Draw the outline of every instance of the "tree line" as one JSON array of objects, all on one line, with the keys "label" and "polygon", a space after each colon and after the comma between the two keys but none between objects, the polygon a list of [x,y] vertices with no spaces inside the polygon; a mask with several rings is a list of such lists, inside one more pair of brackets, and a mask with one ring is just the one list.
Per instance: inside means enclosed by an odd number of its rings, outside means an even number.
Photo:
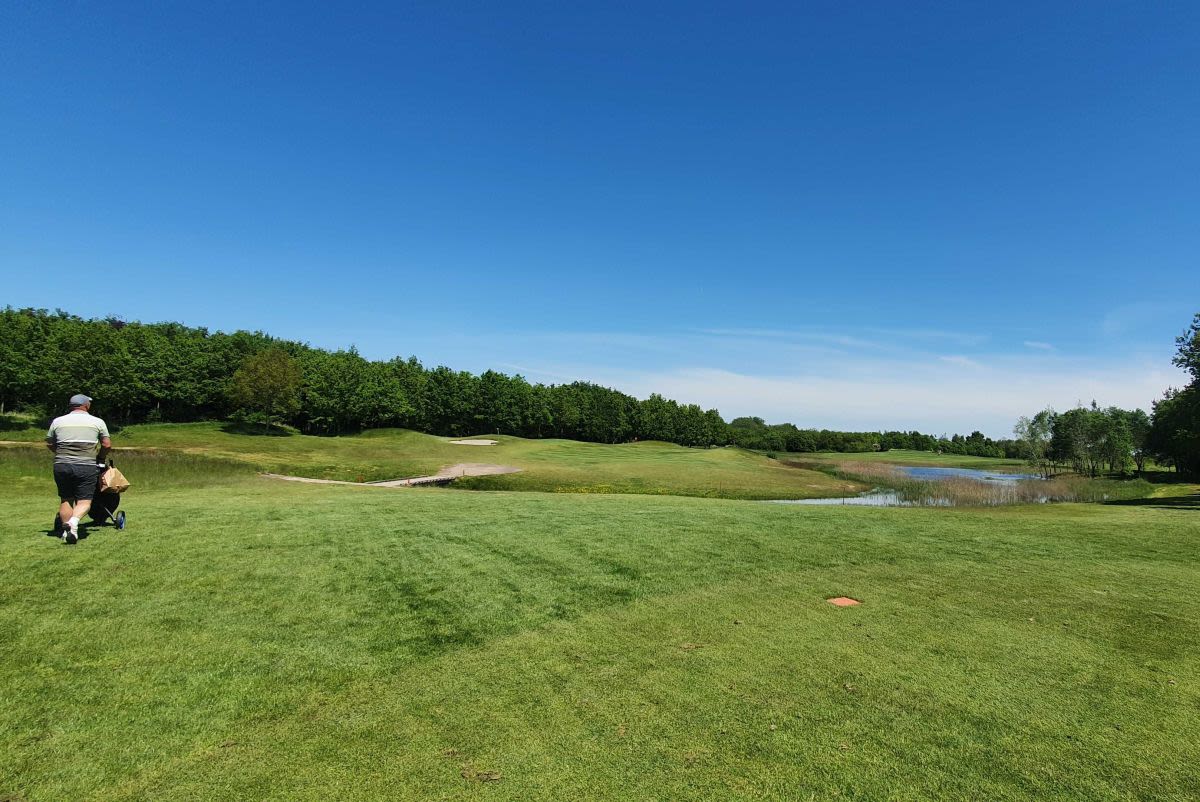
[{"label": "tree line", "polygon": [[1029,417],[1021,417],[1014,429],[1019,454],[1044,475],[1048,476],[1067,468],[1081,474],[1097,476],[1103,472],[1124,473],[1132,466],[1141,473],[1150,459],[1183,473],[1200,473],[1200,314],[1196,314],[1187,332],[1176,339],[1177,353],[1172,362],[1190,373],[1191,382],[1182,389],[1171,389],[1154,405],[1152,416],[1139,409],[1100,408],[1094,400],[1089,407],[1081,406],[1062,413],[1047,409]]},{"label": "tree line", "polygon": [[1014,440],[992,440],[976,430],[966,437],[960,434],[935,436],[916,431],[854,432],[808,429],[801,429],[790,423],[768,424],[760,417],[741,417],[729,422],[729,442],[745,448],[769,451],[794,452],[860,452],[905,449],[987,457],[1019,457],[1020,445]]},{"label": "tree line", "polygon": [[354,349],[329,351],[255,332],[222,333],[175,323],[146,324],[112,319],[84,319],[62,312],[6,308],[0,315],[0,412],[20,409],[48,417],[68,396],[85,388],[113,423],[174,422],[236,418],[264,424],[287,424],[311,434],[339,434],[380,427],[403,427],[451,437],[486,432],[535,437],[557,437],[612,443],[654,438],[690,446],[725,444],[727,425],[717,412],[652,395],[644,400],[588,382],[546,386],[490,370],[478,375],[441,366],[427,370],[416,358],[368,361]]},{"label": "tree line", "polygon": [[1063,413],[1048,408],[1030,417],[1021,417],[1013,430],[1021,446],[1021,456],[1046,477],[1068,468],[1077,473],[1094,477],[1104,472],[1125,473],[1132,463],[1138,471],[1143,471],[1149,453],[1145,444],[1151,420],[1143,410],[1125,410],[1115,407],[1102,409],[1093,401],[1090,407],[1081,406]]},{"label": "tree line", "polygon": [[545,385],[490,370],[478,375],[441,366],[426,368],[415,357],[368,361],[354,349],[330,351],[256,332],[221,332],[174,323],[127,322],[115,318],[85,319],[60,311],[6,308],[0,311],[0,412],[20,410],[49,418],[72,393],[84,391],[95,397],[105,417],[115,424],[238,419],[260,424],[288,424],[310,434],[343,434],[370,428],[401,427],[446,436],[492,433],[538,438],[554,437],[608,443],[655,439],[690,446],[734,445],[770,451],[869,451],[906,448],[1003,457],[1015,446],[1009,441],[993,441],[979,434],[934,437],[916,432],[843,432],[799,428],[792,424],[767,425],[761,418],[740,418],[727,425],[718,411],[653,395],[643,400],[590,382]]}]

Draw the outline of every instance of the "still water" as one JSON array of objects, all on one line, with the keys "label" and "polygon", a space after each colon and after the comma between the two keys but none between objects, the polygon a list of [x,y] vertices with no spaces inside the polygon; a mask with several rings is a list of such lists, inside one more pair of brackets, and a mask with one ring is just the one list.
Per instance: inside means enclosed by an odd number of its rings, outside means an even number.
[{"label": "still water", "polygon": [[[1013,484],[1020,480],[1042,478],[1032,474],[1005,473],[962,468],[940,467],[895,466],[908,478],[926,481],[937,481],[952,478],[963,478],[1007,484]],[[769,503],[823,506],[876,506],[881,507],[904,506],[914,506],[914,502],[905,500],[894,491],[881,488],[876,488],[857,496],[849,497],[790,500],[775,500]],[[932,501],[934,506],[938,506],[936,499]]]},{"label": "still water", "polygon": [[874,489],[858,496],[835,498],[822,498],[791,500],[773,500],[766,503],[827,506],[833,505],[856,506],[913,506],[913,503],[902,499],[895,492],[881,489]]},{"label": "still water", "polygon": [[1039,475],[1016,473],[1005,473],[962,468],[942,467],[897,466],[905,475],[911,478],[923,480],[938,480],[950,478],[967,478],[985,481],[994,481],[1006,483],[1013,483],[1019,480],[1030,479],[1041,479]]}]

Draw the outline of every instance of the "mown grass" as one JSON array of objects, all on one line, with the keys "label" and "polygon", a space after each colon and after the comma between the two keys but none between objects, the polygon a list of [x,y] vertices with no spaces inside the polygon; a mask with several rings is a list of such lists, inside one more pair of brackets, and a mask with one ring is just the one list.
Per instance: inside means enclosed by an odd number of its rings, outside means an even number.
[{"label": "mown grass", "polygon": [[499,446],[476,449],[484,460],[522,467],[522,473],[468,478],[455,484],[465,489],[537,491],[546,492],[664,494],[724,498],[757,499],[834,497],[858,492],[866,487],[853,480],[834,477],[818,471],[801,469],[737,448],[692,449],[656,442],[603,445],[564,440],[535,441],[498,437]]},{"label": "mown grass", "polygon": [[[626,800],[793,799],[1185,800],[1200,797],[1200,622],[1199,510],[1085,505],[1026,506],[983,510],[802,508],[695,498],[403,490],[277,483],[213,463],[160,461],[155,480],[130,463],[129,530],[100,529],[72,548],[40,533],[55,500],[47,468],[4,451],[0,469],[10,491],[0,497],[0,634],[0,796],[27,800],[358,799]],[[860,598],[863,606],[839,611],[823,601],[834,594]]]},{"label": "mown grass", "polygon": [[[239,463],[259,471],[349,481],[372,481],[434,474],[443,467],[464,462],[482,462],[520,467],[523,473],[459,481],[463,488],[579,492],[663,494],[753,499],[831,497],[852,494],[864,488],[850,480],[840,479],[821,472],[794,468],[752,452],[734,448],[694,449],[656,441],[611,445],[562,440],[533,440],[504,436],[486,436],[499,444],[485,447],[453,445],[451,439],[398,429],[371,430],[355,436],[335,437],[246,435],[219,423],[155,424],[128,426],[114,436],[118,459],[130,448],[141,452],[182,453]],[[39,430],[22,439],[39,440],[45,434]]]}]

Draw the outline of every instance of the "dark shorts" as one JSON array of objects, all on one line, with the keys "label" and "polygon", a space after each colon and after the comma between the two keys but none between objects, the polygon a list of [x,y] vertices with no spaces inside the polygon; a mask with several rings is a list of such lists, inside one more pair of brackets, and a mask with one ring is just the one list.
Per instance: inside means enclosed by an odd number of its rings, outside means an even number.
[{"label": "dark shorts", "polygon": [[96,464],[82,464],[61,463],[53,465],[53,472],[60,499],[77,501],[93,499],[96,491],[99,475],[99,469]]}]

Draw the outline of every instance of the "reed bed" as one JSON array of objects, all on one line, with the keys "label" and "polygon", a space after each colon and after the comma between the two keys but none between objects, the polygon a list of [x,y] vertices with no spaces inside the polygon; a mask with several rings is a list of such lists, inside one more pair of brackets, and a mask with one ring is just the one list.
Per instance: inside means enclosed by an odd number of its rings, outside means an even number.
[{"label": "reed bed", "polygon": [[908,505],[923,506],[957,506],[982,507],[1018,504],[1061,502],[1102,502],[1147,497],[1153,488],[1145,479],[1122,480],[1089,478],[1075,475],[1059,476],[1048,480],[1031,479],[1008,481],[986,480],[967,477],[951,477],[934,480],[914,479],[897,466],[872,462],[850,461],[831,463],[805,461],[790,463],[800,467],[823,470],[842,478],[871,483],[893,491]]}]

